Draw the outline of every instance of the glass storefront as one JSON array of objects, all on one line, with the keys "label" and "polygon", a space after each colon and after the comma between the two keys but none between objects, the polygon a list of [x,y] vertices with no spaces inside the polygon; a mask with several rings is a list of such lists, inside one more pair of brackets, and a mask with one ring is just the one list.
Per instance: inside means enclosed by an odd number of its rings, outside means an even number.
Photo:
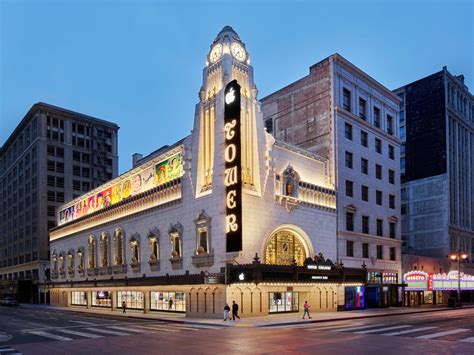
[{"label": "glass storefront", "polygon": [[106,307],[111,308],[112,304],[112,296],[110,292],[106,291],[99,291],[95,292],[92,292],[92,306],[99,307]]},{"label": "glass storefront", "polygon": [[298,292],[289,291],[287,292],[269,292],[269,313],[295,312],[299,311],[299,296]]},{"label": "glass storefront", "polygon": [[184,292],[164,292],[158,291],[156,292],[150,292],[150,310],[166,311],[179,312],[186,312],[186,296]]},{"label": "glass storefront", "polygon": [[74,305],[86,306],[87,304],[87,299],[86,292],[80,291],[74,291],[72,292],[71,293],[71,304]]},{"label": "glass storefront", "polygon": [[122,308],[122,306],[124,301],[125,303],[126,308],[131,309],[143,309],[144,307],[144,296],[143,292],[137,291],[118,291],[117,294],[117,308]]}]

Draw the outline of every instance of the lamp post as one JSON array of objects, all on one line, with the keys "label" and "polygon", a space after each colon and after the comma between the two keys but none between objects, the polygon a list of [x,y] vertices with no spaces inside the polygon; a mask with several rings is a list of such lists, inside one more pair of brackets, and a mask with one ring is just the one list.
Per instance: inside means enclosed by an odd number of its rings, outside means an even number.
[{"label": "lamp post", "polygon": [[450,254],[450,259],[453,261],[457,260],[458,264],[458,282],[457,299],[457,303],[461,308],[461,260],[466,260],[468,256],[467,253],[459,251],[455,252],[454,252]]}]

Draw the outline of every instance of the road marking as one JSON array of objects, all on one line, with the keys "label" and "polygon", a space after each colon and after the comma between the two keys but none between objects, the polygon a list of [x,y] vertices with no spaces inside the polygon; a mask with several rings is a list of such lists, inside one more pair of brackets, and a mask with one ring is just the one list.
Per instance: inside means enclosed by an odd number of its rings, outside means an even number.
[{"label": "road marking", "polygon": [[382,328],[380,328],[368,330],[354,332],[357,334],[367,334],[372,333],[385,331],[389,330],[400,329],[404,328],[413,327],[410,325],[403,325],[399,326],[395,326]]},{"label": "road marking", "polygon": [[381,335],[388,336],[392,336],[404,334],[418,332],[433,329],[438,327],[421,327],[423,328],[418,328],[401,331],[400,331],[384,334]]},{"label": "road marking", "polygon": [[341,332],[355,330],[369,328],[377,327],[381,326],[385,326],[387,324],[377,324],[379,325],[374,325],[360,326],[345,328],[334,330],[332,331],[337,332]]},{"label": "road marking", "polygon": [[[325,326],[321,326],[317,324],[315,324],[310,326],[312,327],[305,330],[311,331],[324,330],[328,330],[333,331],[338,330],[343,328],[347,328],[349,325],[350,324],[339,325]],[[364,326],[360,323],[358,324],[353,324],[352,326],[362,327]],[[302,327],[308,327],[308,325],[302,325]]]},{"label": "road marking", "polygon": [[113,331],[104,329],[94,328],[85,328],[88,330],[112,335],[123,336],[131,335],[132,334],[121,332]]},{"label": "road marking", "polygon": [[15,349],[11,348],[1,348],[0,351],[0,353],[10,351],[16,351]]},{"label": "road marking", "polygon": [[167,327],[165,328],[161,326],[153,324],[149,325],[135,325],[135,327],[149,329],[161,331],[170,332],[180,332],[180,330]]},{"label": "road marking", "polygon": [[79,336],[90,338],[102,338],[102,336],[100,335],[95,334],[87,333],[76,331],[65,329],[57,329],[56,331]]},{"label": "road marking", "polygon": [[110,328],[118,330],[134,332],[141,333],[149,333],[145,330],[141,330],[130,328],[123,326],[110,326],[107,328],[111,329]]},{"label": "road marking", "polygon": [[92,322],[82,321],[68,320],[68,322],[79,323],[77,324],[91,325],[95,325],[97,324]]},{"label": "road marking", "polygon": [[447,335],[455,334],[467,331],[469,331],[469,329],[455,329],[451,330],[442,332],[434,333],[426,335],[416,337],[416,338],[425,339],[429,339],[441,337]]},{"label": "road marking", "polygon": [[73,339],[67,337],[63,337],[58,335],[53,334],[42,331],[28,331],[28,333],[49,338],[60,341],[69,341]]},{"label": "road marking", "polygon": [[467,342],[474,343],[474,337],[470,337],[465,339],[459,340],[457,341],[461,342]]}]

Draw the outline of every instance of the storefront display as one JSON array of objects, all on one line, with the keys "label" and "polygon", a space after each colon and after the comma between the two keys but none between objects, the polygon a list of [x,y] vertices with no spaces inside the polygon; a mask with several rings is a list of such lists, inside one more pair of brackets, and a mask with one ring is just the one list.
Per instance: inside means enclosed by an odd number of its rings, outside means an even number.
[{"label": "storefront display", "polygon": [[363,287],[357,286],[359,287],[345,287],[345,309],[348,310],[362,309],[365,307],[365,303],[364,294],[365,288]]},{"label": "storefront display", "polygon": [[72,292],[71,293],[71,304],[74,305],[86,306],[87,304],[87,297],[85,292],[81,291],[74,291]]},{"label": "storefront display", "polygon": [[297,312],[299,311],[299,296],[298,292],[289,291],[287,292],[269,292],[269,313]]},{"label": "storefront display", "polygon": [[144,307],[144,296],[143,292],[135,291],[118,291],[117,294],[117,303],[118,307],[122,307],[124,301],[125,303],[126,308],[131,309],[143,309]]},{"label": "storefront display", "polygon": [[150,292],[150,310],[164,311],[177,312],[186,312],[186,296],[184,292],[169,292],[165,291],[161,292],[154,292]]},{"label": "storefront display", "polygon": [[107,291],[95,291],[97,292],[92,292],[92,306],[99,307],[106,307],[111,308],[112,302],[111,297],[111,293]]}]

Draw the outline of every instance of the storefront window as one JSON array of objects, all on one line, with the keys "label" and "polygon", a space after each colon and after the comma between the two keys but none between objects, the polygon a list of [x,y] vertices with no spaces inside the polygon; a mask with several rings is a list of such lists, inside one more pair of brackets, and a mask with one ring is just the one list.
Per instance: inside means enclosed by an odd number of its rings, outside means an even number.
[{"label": "storefront window", "polygon": [[111,301],[112,301],[111,297],[112,297],[111,293],[107,291],[98,291],[92,293],[92,306],[101,307],[106,307],[111,308]]},{"label": "storefront window", "polygon": [[143,309],[144,307],[144,296],[143,292],[135,291],[118,291],[117,294],[117,307],[122,307],[124,300],[125,302],[126,308],[133,309]]},{"label": "storefront window", "polygon": [[345,306],[346,310],[359,309],[363,309],[365,305],[364,294],[364,287],[345,287]]},{"label": "storefront window", "polygon": [[367,279],[368,283],[382,283],[382,273],[380,272],[368,272],[367,275]]},{"label": "storefront window", "polygon": [[304,247],[302,243],[297,236],[289,232],[283,231],[284,232],[279,232],[272,236],[266,248],[265,262],[266,264],[287,265],[292,265],[294,261],[298,265],[302,266],[307,256],[306,255]]},{"label": "storefront window", "polygon": [[163,292],[159,291],[157,292],[150,292],[150,309],[153,310],[163,311],[182,312],[186,312],[186,297],[185,293],[181,292]]},{"label": "storefront window", "polygon": [[269,292],[269,313],[294,312],[299,312],[299,296],[298,292]]},{"label": "storefront window", "polygon": [[87,302],[86,293],[82,291],[74,291],[72,292],[71,293],[71,304],[74,305],[86,306],[87,304]]}]

